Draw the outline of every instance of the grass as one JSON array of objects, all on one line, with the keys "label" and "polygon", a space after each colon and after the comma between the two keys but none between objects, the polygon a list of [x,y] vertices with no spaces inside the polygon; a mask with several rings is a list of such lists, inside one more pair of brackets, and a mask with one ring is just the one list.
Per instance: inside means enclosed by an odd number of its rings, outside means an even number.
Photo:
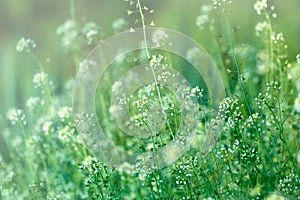
[{"label": "grass", "polygon": [[[260,1],[254,3],[258,19],[256,27],[251,31],[258,41],[251,43],[237,43],[240,39],[236,37],[240,30],[233,23],[231,9],[235,2],[216,0],[201,7],[200,12],[190,23],[197,27],[199,33],[204,31],[215,39],[208,51],[220,72],[226,88],[226,97],[219,102],[218,110],[212,107],[210,93],[204,80],[187,60],[169,52],[147,47],[128,53],[111,63],[96,86],[95,99],[95,114],[73,110],[72,102],[74,81],[78,84],[74,78],[67,81],[57,89],[57,84],[51,80],[52,76],[46,73],[45,65],[36,53],[34,40],[23,39],[17,46],[17,50],[32,59],[40,71],[32,78],[36,96],[30,97],[22,109],[13,108],[8,110],[7,115],[0,123],[3,131],[0,135],[0,199],[300,199],[300,183],[299,170],[300,164],[299,133],[300,112],[299,57],[291,55],[285,37],[276,26],[277,15],[270,2]],[[100,41],[105,40],[103,30],[94,22],[81,22],[76,20],[76,1],[71,0],[71,18],[57,28],[57,34],[62,40],[62,47],[78,71],[80,67],[93,67],[93,61],[81,62],[90,45],[97,45]],[[156,12],[152,11],[151,2],[137,1],[127,1],[129,22],[125,20],[119,20],[114,26],[116,32],[142,27],[144,42],[150,37],[145,28],[158,23],[153,18]],[[102,147],[104,134],[111,144],[108,150]],[[162,155],[160,150],[171,145],[174,140],[180,141]],[[193,51],[188,51],[186,57],[198,55]],[[156,42],[161,46],[166,38],[162,37]],[[97,129],[97,134],[88,135],[100,125],[102,129]],[[149,70],[139,73],[145,63]],[[129,72],[134,66],[143,66],[135,71]],[[10,74],[14,74],[9,67],[6,72]],[[144,80],[145,84],[133,88]],[[85,97],[77,99],[83,104]],[[192,143],[185,137],[192,137]]]}]

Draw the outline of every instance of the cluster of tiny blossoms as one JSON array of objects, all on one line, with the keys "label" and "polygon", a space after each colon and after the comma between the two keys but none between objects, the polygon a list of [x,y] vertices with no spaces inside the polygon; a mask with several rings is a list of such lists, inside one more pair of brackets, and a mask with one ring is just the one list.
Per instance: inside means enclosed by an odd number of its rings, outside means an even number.
[{"label": "cluster of tiny blossoms", "polygon": [[220,103],[219,108],[218,117],[219,115],[220,119],[224,119],[228,123],[230,127],[234,127],[238,122],[242,121],[244,117],[243,116],[240,109],[243,107],[243,103],[242,105],[239,105],[239,103],[237,99],[234,99],[227,97]]},{"label": "cluster of tiny blossoms", "polygon": [[25,39],[23,36],[18,42],[16,46],[16,51],[19,52],[23,52],[30,53],[35,47],[36,49],[36,44],[33,40],[29,38]]},{"label": "cluster of tiny blossoms", "polygon": [[198,160],[197,156],[191,156],[189,157],[183,157],[182,160],[177,163],[176,163],[175,167],[174,172],[177,176],[175,177],[176,179],[175,183],[178,185],[186,185],[191,177],[194,175],[193,170],[194,172],[194,168],[198,165]]},{"label": "cluster of tiny blossoms", "polygon": [[297,54],[296,56],[296,60],[299,65],[300,63],[300,54]]},{"label": "cluster of tiny blossoms", "polygon": [[201,13],[196,19],[196,23],[197,27],[201,30],[205,30],[203,29],[208,25],[209,25],[209,29],[212,30],[213,28],[214,20],[212,19],[210,19],[210,15],[212,10],[213,10],[213,7],[210,5],[203,5],[201,8]]},{"label": "cluster of tiny blossoms", "polygon": [[[266,14],[266,17],[269,18],[269,14],[267,14],[267,6],[268,8],[267,0],[259,0],[254,4],[254,8],[258,15],[265,14]],[[271,13],[273,15],[270,15],[274,18],[278,17],[276,16],[278,15],[274,12],[275,8],[276,7],[272,6],[270,7]]]},{"label": "cluster of tiny blossoms", "polygon": [[267,7],[267,0],[258,0],[260,1],[256,1],[255,5],[254,3],[254,8],[259,16],[260,15],[262,14],[262,10],[263,12]]},{"label": "cluster of tiny blossoms", "polygon": [[82,32],[86,38],[88,44],[92,44],[95,39],[95,38],[99,33],[99,28],[96,24],[95,22],[87,22],[84,26],[82,30]]},{"label": "cluster of tiny blossoms", "polygon": [[46,121],[42,126],[42,127],[43,132],[47,135],[50,133],[48,132],[53,132],[54,130],[52,126],[53,122],[52,124],[52,121]]},{"label": "cluster of tiny blossoms", "polygon": [[258,22],[256,26],[255,27],[255,32],[256,36],[260,37],[262,36],[266,36],[268,35],[268,31],[270,27],[270,24],[266,21],[262,21],[264,22]]},{"label": "cluster of tiny blossoms", "polygon": [[7,114],[7,118],[11,121],[12,124],[21,123],[22,125],[26,125],[27,123],[25,119],[25,115],[22,110],[18,109],[13,109],[9,110]]},{"label": "cluster of tiny blossoms", "polygon": [[291,195],[295,195],[299,194],[300,186],[300,177],[294,173],[292,171],[292,173],[287,175],[283,178],[279,180],[279,189],[286,194]]},{"label": "cluster of tiny blossoms", "polygon": [[63,107],[59,110],[58,115],[60,118],[63,123],[65,120],[71,119],[70,118],[72,114],[72,107],[65,106]]},{"label": "cluster of tiny blossoms", "polygon": [[232,3],[232,0],[212,0],[212,4],[213,4],[215,9],[216,9],[218,5],[220,7],[223,6],[225,3],[230,4]]},{"label": "cluster of tiny blossoms", "polygon": [[115,33],[118,33],[123,31],[126,30],[127,26],[128,26],[128,22],[123,18],[118,18],[120,19],[116,19],[112,24],[112,28],[114,29]]},{"label": "cluster of tiny blossoms", "polygon": [[49,75],[44,72],[38,72],[40,73],[36,73],[33,78],[33,82],[35,85],[35,87],[42,87],[46,85],[48,80],[47,81],[48,76]]},{"label": "cluster of tiny blossoms", "polygon": [[65,48],[71,48],[76,39],[78,35],[78,32],[76,28],[76,24],[74,20],[67,20],[64,24],[60,25],[57,29],[56,32],[58,35],[62,35],[62,43]]}]

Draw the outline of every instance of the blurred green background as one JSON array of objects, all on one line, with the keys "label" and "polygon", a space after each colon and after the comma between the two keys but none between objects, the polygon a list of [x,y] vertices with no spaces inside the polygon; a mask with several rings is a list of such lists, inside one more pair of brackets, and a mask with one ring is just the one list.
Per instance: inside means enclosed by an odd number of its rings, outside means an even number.
[{"label": "blurred green background", "polygon": [[[35,73],[39,71],[38,66],[28,54],[16,52],[15,47],[17,42],[21,37],[32,38],[37,44],[35,51],[37,55],[45,66],[45,70],[53,81],[59,93],[64,81],[76,75],[75,64],[71,55],[64,52],[62,48],[60,36],[56,34],[56,28],[70,18],[70,1],[66,0],[27,0],[23,1],[19,0],[0,0],[0,108],[0,112],[4,118],[7,109],[14,107],[23,108],[27,98],[35,94],[32,78]],[[210,52],[211,48],[211,41],[215,39],[210,36],[207,32],[198,30],[195,24],[196,17],[200,14],[200,9],[202,5],[211,1],[207,0],[190,0],[186,1],[182,0],[148,0],[144,2],[156,11],[151,17],[155,21],[156,26],[174,29],[184,33],[195,39],[201,44]],[[114,34],[112,27],[112,22],[118,18],[122,17],[130,21],[126,11],[128,7],[127,3],[122,0],[74,0],[76,19],[78,22],[93,21],[99,25],[105,34],[104,39]],[[290,59],[295,59],[296,54],[300,51],[300,15],[299,11],[300,5],[300,0],[269,0],[270,4],[275,5],[278,16],[274,21],[275,31],[279,31],[284,33],[289,49],[289,55]],[[232,11],[231,20],[231,25],[239,30],[235,34],[236,44],[249,43],[256,43],[260,40],[255,36],[254,28],[257,22],[264,19],[258,16],[252,7],[255,1],[249,0],[235,0],[230,10]],[[87,47],[91,50],[95,45]]]}]

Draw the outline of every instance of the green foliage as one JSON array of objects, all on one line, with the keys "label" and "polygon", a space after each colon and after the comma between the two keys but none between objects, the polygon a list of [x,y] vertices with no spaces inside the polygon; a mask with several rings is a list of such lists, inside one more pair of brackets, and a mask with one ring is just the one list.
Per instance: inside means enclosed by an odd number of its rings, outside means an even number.
[{"label": "green foliage", "polygon": [[[221,102],[217,116],[208,116],[212,111],[209,105],[206,88],[201,84],[198,76],[194,86],[179,84],[183,98],[188,99],[186,107],[197,108],[197,120],[192,122],[197,124],[194,142],[185,154],[172,164],[161,169],[145,165],[141,162],[134,165],[124,162],[119,170],[105,164],[93,157],[84,145],[76,127],[71,106],[73,79],[67,81],[59,93],[56,89],[56,84],[49,80],[51,76],[46,73],[42,63],[35,54],[36,43],[31,39],[22,38],[17,44],[16,51],[29,53],[41,70],[33,78],[33,85],[38,92],[36,96],[30,97],[23,109],[12,109],[7,112],[7,120],[1,119],[0,124],[4,129],[0,136],[1,153],[0,158],[0,199],[211,199],[300,199],[300,125],[300,113],[299,54],[293,62],[288,59],[289,53],[283,33],[275,31],[272,19],[277,17],[274,7],[269,5],[266,0],[257,1],[253,8],[262,19],[252,31],[258,38],[258,44],[235,44],[235,36],[236,28],[231,27],[229,7],[235,2],[220,0],[213,0],[210,4],[202,6],[200,15],[194,20],[200,31],[204,30],[215,38],[214,51],[210,52],[220,69],[227,88],[228,97]],[[167,66],[175,69],[179,62],[188,68],[188,64],[170,53],[166,53],[146,48],[146,52],[135,52],[125,56],[111,65],[101,81],[111,83],[97,88],[96,96],[99,101],[96,105],[97,114],[106,134],[115,145],[134,152],[153,152],[165,146],[175,138],[180,127],[182,109],[178,99],[169,89],[159,85],[158,80],[170,83],[176,75],[171,71],[164,70]],[[62,38],[62,45],[68,53],[73,54],[76,66],[80,66],[79,59],[83,57],[87,46],[95,44],[103,38],[103,33],[96,23],[90,21],[81,26],[76,20],[73,12],[73,19],[68,20],[57,28],[57,32]],[[153,82],[136,89],[130,97],[124,97],[119,85],[130,84],[130,80],[120,84],[114,70],[127,70],[133,64],[145,60],[149,60],[149,70],[153,75]],[[148,138],[124,137],[122,132],[117,129],[112,118],[113,110],[101,95],[104,91],[107,97],[115,95],[119,102],[128,101],[130,117],[128,121]],[[150,5],[144,6],[140,0],[128,2],[131,9],[127,11],[128,17],[137,14],[134,26],[154,26],[152,19],[148,20],[147,15],[154,15]],[[202,151],[206,144],[203,138],[212,125],[213,120],[224,120],[215,145],[204,156]],[[126,20],[120,18],[112,23],[115,32],[123,31],[129,25]],[[163,114],[152,115],[160,105],[163,109]]]}]

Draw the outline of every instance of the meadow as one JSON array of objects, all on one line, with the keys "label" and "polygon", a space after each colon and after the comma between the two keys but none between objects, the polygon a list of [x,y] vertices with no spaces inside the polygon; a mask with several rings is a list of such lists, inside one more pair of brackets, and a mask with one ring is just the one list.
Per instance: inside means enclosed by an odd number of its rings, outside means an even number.
[{"label": "meadow", "polygon": [[0,30],[1,53],[0,70],[0,199],[204,199],[208,200],[219,199],[300,199],[300,16],[297,9],[300,5],[298,0],[256,0],[252,1],[222,0],[161,1],[153,0],[121,0],[117,2],[105,0],[35,1],[18,2],[14,0],[6,3],[0,1],[0,25],[5,28]]}]

